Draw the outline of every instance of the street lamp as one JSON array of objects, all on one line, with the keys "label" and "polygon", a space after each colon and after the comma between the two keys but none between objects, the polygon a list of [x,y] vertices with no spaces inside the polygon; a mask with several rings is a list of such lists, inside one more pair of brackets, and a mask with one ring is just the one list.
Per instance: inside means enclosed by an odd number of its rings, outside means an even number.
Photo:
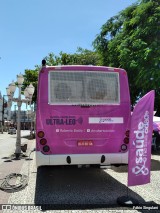
[{"label": "street lamp", "polygon": [[32,97],[34,92],[34,88],[32,84],[25,89],[25,99],[21,99],[21,90],[24,80],[24,78],[22,74],[18,74],[20,75],[17,75],[17,85],[19,89],[19,91],[18,98],[14,98],[14,93],[16,89],[16,85],[13,81],[11,84],[10,83],[8,88],[6,88],[7,94],[9,98],[10,101],[17,102],[18,109],[17,118],[17,130],[16,147],[15,154],[17,159],[19,159],[21,152],[21,135],[20,126],[21,122],[20,121],[20,117],[21,107],[22,103],[26,103],[30,102],[31,104]]}]

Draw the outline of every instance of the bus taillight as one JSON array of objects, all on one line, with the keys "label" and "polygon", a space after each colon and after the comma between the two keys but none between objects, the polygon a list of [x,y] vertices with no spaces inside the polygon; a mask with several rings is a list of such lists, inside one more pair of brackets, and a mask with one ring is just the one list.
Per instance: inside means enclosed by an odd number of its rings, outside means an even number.
[{"label": "bus taillight", "polygon": [[127,145],[126,144],[122,144],[121,146],[121,150],[124,151],[128,150],[127,149]]},{"label": "bus taillight", "polygon": [[45,152],[49,152],[50,151],[50,147],[46,145],[43,147],[43,151]]},{"label": "bus taillight", "polygon": [[127,137],[125,137],[124,140],[123,140],[125,144],[129,144],[129,138]]},{"label": "bus taillight", "polygon": [[46,145],[47,144],[47,140],[44,138],[43,137],[40,141],[41,146],[42,145]]},{"label": "bus taillight", "polygon": [[125,144],[129,144],[129,137],[130,131],[128,129],[125,133],[125,137],[123,141]]},{"label": "bus taillight", "polygon": [[130,131],[128,129],[125,134],[128,138],[129,137]]},{"label": "bus taillight", "polygon": [[44,133],[43,131],[39,131],[37,134],[37,135],[39,138],[43,138],[45,134]]}]

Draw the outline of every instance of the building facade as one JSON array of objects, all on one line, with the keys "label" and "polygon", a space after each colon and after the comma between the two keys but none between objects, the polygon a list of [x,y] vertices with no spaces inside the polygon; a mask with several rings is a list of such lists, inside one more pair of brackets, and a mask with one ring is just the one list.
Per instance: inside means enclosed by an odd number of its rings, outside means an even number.
[{"label": "building facade", "polygon": [[[34,114],[36,113],[29,111],[21,111],[20,114],[20,120],[21,126],[21,130],[29,130],[34,128],[35,121],[34,120]],[[11,121],[10,119],[11,123],[10,121],[11,126],[15,126],[13,127],[17,128],[18,115],[18,111],[16,110],[12,111],[11,112]]]},{"label": "building facade", "polygon": [[11,111],[10,107],[7,106],[7,101],[5,97],[7,96],[5,95],[2,96],[1,91],[0,93],[0,131],[2,132],[4,131],[2,130],[7,131],[6,127],[8,126],[8,123],[10,119],[10,115]]}]

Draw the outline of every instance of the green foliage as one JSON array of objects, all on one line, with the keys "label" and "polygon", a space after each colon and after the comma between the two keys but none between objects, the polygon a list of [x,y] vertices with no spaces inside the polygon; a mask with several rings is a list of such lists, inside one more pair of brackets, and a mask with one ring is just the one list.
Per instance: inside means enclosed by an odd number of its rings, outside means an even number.
[{"label": "green foliage", "polygon": [[100,64],[105,65],[125,68],[128,74],[131,96],[132,105],[134,105],[137,99],[142,96],[150,90],[155,89],[156,91],[156,101],[155,105],[157,111],[160,104],[160,95],[159,88],[160,76],[159,74],[160,66],[160,5],[159,0],[141,0],[134,4],[128,7],[117,15],[111,18],[102,26],[100,34],[96,38],[93,43],[95,49],[98,53],[100,58]]},{"label": "green foliage", "polygon": [[35,91],[33,95],[32,102],[36,103],[34,102],[36,102],[37,95],[37,91],[38,75],[38,70],[39,72],[38,66],[34,69],[36,70],[32,70],[26,69],[25,72],[24,77],[24,81],[22,89],[23,92],[25,88],[30,85],[31,82],[32,84],[35,88]]},{"label": "green foliage", "polygon": [[83,49],[79,47],[76,52],[77,53],[72,54],[64,53],[65,52],[60,52],[59,56],[56,56],[52,53],[45,57],[45,59],[47,63],[47,65],[51,66],[60,65],[90,65],[88,64],[97,65],[99,63],[99,59],[98,54],[90,50],[84,49]]}]

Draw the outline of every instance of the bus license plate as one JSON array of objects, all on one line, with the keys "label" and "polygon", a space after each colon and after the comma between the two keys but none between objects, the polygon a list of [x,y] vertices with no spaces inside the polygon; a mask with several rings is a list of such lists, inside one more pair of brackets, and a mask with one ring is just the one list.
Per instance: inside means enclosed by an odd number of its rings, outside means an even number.
[{"label": "bus license plate", "polygon": [[77,143],[78,146],[93,146],[93,141],[91,140],[78,140]]}]

